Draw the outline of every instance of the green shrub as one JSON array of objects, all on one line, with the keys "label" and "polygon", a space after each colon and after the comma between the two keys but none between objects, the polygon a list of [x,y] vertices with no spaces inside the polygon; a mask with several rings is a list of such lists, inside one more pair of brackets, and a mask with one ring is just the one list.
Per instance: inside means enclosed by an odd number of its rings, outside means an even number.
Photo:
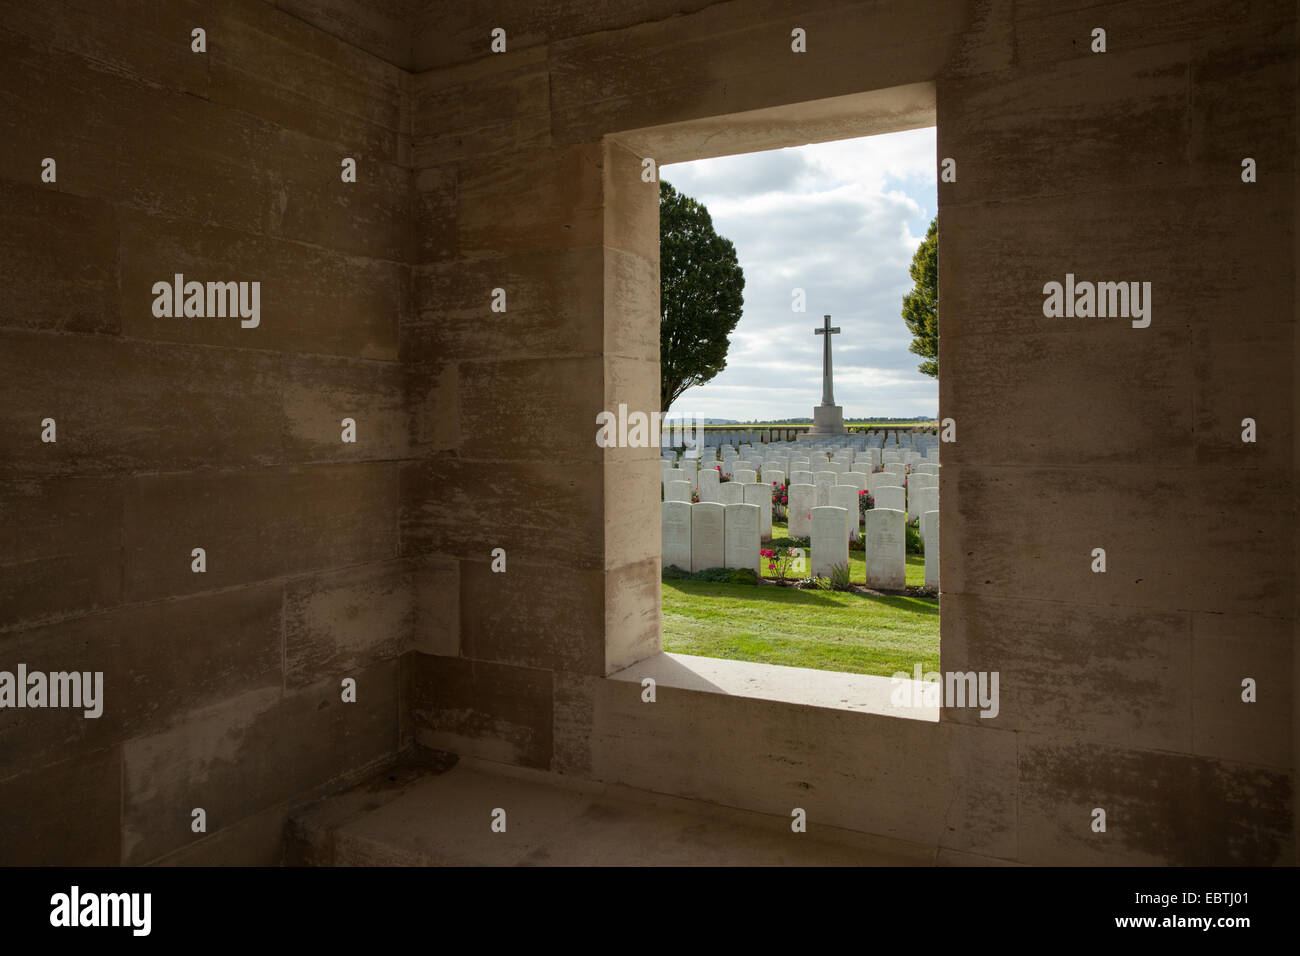
[{"label": "green shrub", "polygon": [[905,548],[907,554],[924,554],[924,549],[923,544],[918,526],[910,523],[905,525],[905,535],[906,537]]},{"label": "green shrub", "polygon": [[674,565],[662,568],[661,579],[666,581],[683,580],[711,583],[757,585],[758,577],[752,569],[711,568],[692,573],[686,572]]},{"label": "green shrub", "polygon": [[832,567],[832,573],[830,577],[830,589],[838,591],[847,591],[851,589],[850,569],[847,564],[837,564]]}]

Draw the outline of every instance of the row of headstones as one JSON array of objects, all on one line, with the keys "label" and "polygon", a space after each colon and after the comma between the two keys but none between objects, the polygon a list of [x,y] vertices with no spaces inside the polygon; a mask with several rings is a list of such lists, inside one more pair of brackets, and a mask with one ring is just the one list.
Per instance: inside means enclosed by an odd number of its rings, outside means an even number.
[{"label": "row of headstones", "polygon": [[[818,444],[861,449],[885,446],[920,448],[939,444],[937,437],[933,432],[919,432],[909,429],[873,429],[866,432],[856,432],[821,440]],[[741,444],[748,445],[761,438],[758,434],[746,432],[739,434],[704,434],[702,444],[706,447],[714,447]],[[788,442],[767,442],[762,445],[767,448],[786,446],[808,448],[808,443]]]},{"label": "row of headstones", "polygon": [[[847,508],[860,490],[870,491],[876,507],[909,512],[916,521],[927,511],[938,508],[938,463],[918,463],[910,475],[902,463],[886,463],[881,472],[843,471],[831,469],[829,461],[826,468],[817,472],[800,469],[789,472],[790,485],[787,492],[790,516],[790,535],[801,537],[808,535],[804,525],[807,508],[833,505]],[[751,469],[733,468],[730,481],[722,482],[719,468],[664,468],[662,472],[663,500],[690,500],[694,492],[700,501],[726,504],[746,502],[758,504],[765,494],[786,481],[786,473],[781,469],[764,464],[761,473]],[[770,512],[765,515],[765,533],[770,536]],[[760,481],[757,489],[745,490]],[[857,538],[856,525],[851,536]]]},{"label": "row of headstones", "polygon": [[[761,508],[756,504],[705,502],[693,504],[688,500],[665,500],[662,504],[662,567],[674,565],[685,571],[695,572],[717,567],[749,569],[761,576]],[[770,515],[770,493],[768,498]]]},{"label": "row of headstones", "polygon": [[[662,504],[662,564],[694,572],[716,567],[751,569],[761,577],[760,530],[760,508],[752,504],[665,500]],[[906,583],[906,516],[902,510],[877,508],[867,512],[864,531],[864,583],[869,587],[887,590],[903,590]],[[811,507],[809,516],[812,576],[831,577],[836,566],[849,567],[849,528],[858,509],[856,499],[849,508],[834,505]],[[936,508],[921,515],[921,526],[925,539],[925,583],[927,587],[939,589],[939,516]]]},{"label": "row of headstones", "polygon": [[[875,508],[866,512],[863,530],[865,583],[869,587],[886,590],[903,590],[906,584],[906,515],[901,509]],[[836,565],[850,567],[848,557],[849,526],[857,522],[843,508],[835,506],[816,506],[808,512],[811,553],[811,573],[816,576],[830,577]],[[925,542],[925,583],[927,587],[939,590],[939,548],[938,509],[922,514],[920,523]]]},{"label": "row of headstones", "polygon": [[711,456],[712,450],[708,448],[703,458],[692,456],[689,452],[679,457],[671,452],[664,453],[661,460],[669,467],[715,467],[720,463],[724,474],[730,475],[735,468],[750,468],[761,471],[764,466],[776,466],[787,472],[794,468],[802,467],[808,470],[866,471],[891,463],[914,465],[924,462],[938,464],[938,448],[928,450],[925,454],[914,451],[894,451],[877,449],[857,450],[800,450],[787,453],[769,451],[761,454],[743,447],[738,451],[725,446],[720,460]]}]

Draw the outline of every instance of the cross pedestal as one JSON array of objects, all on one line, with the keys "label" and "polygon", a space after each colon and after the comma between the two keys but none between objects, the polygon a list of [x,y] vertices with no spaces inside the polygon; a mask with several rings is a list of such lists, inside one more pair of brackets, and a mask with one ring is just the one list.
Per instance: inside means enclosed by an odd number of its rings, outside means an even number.
[{"label": "cross pedestal", "polygon": [[814,423],[811,431],[798,434],[797,440],[803,441],[818,440],[846,433],[843,423],[842,408],[834,403],[831,340],[831,336],[842,331],[837,327],[831,327],[830,322],[831,316],[825,315],[823,327],[814,329],[815,334],[824,336],[823,345],[823,390],[822,403],[813,410]]}]

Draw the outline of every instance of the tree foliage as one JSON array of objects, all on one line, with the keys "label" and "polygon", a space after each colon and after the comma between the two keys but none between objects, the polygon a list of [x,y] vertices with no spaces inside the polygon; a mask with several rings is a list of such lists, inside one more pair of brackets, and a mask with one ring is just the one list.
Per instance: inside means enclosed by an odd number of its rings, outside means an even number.
[{"label": "tree foliage", "polygon": [[937,216],[931,223],[923,240],[914,255],[910,270],[915,287],[903,297],[902,317],[914,337],[909,350],[925,359],[918,367],[921,373],[938,378],[938,351],[939,337],[937,321]]},{"label": "tree foliage", "polygon": [[666,412],[686,389],[709,381],[725,368],[730,335],[742,315],[744,276],[732,242],[716,233],[707,209],[697,201],[676,191],[669,183],[660,180],[661,363],[661,410]]}]

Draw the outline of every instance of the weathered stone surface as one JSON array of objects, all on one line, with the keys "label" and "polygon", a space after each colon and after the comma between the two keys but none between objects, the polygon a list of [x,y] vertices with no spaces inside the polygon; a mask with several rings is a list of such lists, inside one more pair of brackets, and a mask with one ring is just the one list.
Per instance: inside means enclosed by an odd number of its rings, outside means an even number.
[{"label": "weathered stone surface", "polygon": [[[267,230],[273,236],[309,243],[350,255],[402,262],[411,262],[414,253],[415,227],[411,214],[414,196],[414,175],[410,169],[364,150],[352,142],[341,145],[281,129],[276,135],[274,193]],[[356,161],[356,181],[343,182],[343,158]]]},{"label": "weathered stone surface", "polygon": [[419,73],[412,80],[413,161],[416,168],[504,152],[550,146],[548,51],[543,47],[521,50],[516,47],[504,54],[484,58],[457,68]]},{"label": "weathered stone surface", "polygon": [[410,560],[413,590],[413,627],[409,637],[411,649],[429,655],[458,656],[461,639],[460,600],[460,561],[453,557],[434,554],[425,554]]},{"label": "weathered stone surface", "polygon": [[[1291,786],[1287,775],[1256,766],[1178,754],[1083,744],[1026,734],[1021,743],[1019,803],[1020,855],[1025,862],[1046,865],[1054,862],[1150,864],[1174,862],[1185,865],[1275,865],[1293,856],[1290,815]],[[1106,833],[1092,832],[1093,810],[1106,810]]]},{"label": "weathered stone surface", "polygon": [[478,661],[488,661],[519,666],[603,674],[604,652],[604,610],[595,602],[577,613],[569,596],[602,587],[604,577],[601,571],[568,569],[544,563],[519,553],[508,561],[505,572],[492,572],[490,560],[465,560],[460,563],[461,656]]},{"label": "weathered stone surface", "polygon": [[119,603],[121,592],[121,550],[122,491],[119,479],[87,477],[0,481],[0,607],[0,630],[39,620],[103,609]]},{"label": "weathered stone surface", "polygon": [[82,753],[57,765],[5,779],[0,786],[0,866],[117,866],[121,861],[121,750],[114,748]]},{"label": "weathered stone surface", "polygon": [[[126,217],[122,227],[121,289],[124,333],[135,338],[214,345],[247,349],[268,349],[391,361],[397,358],[398,326],[408,302],[405,266],[395,262],[356,258],[315,246],[140,216]],[[156,318],[152,311],[154,282],[171,280],[177,272],[194,281],[259,281],[260,315],[257,327],[243,327],[241,318]]]},{"label": "weathered stone surface", "polygon": [[591,507],[592,495],[598,495],[601,485],[598,469],[580,477],[574,469],[547,461],[511,461],[489,466],[442,456],[428,461],[403,463],[401,473],[401,531],[403,554],[434,552],[488,555],[494,547],[503,546],[535,554],[546,552],[562,554],[565,565],[573,567],[603,567],[604,559],[600,530],[603,521],[600,509]]},{"label": "weathered stone surface", "polygon": [[341,778],[394,755],[397,745],[398,663],[390,660],[357,674],[356,703],[341,703],[340,682],[332,679],[287,694],[278,687],[251,689],[211,706],[196,708],[165,731],[131,740],[123,749],[123,862],[143,863],[198,841],[191,829],[192,808],[205,808],[209,834],[245,819],[296,794]]},{"label": "weathered stone surface", "polygon": [[326,680],[357,676],[358,672],[377,662],[394,659],[405,651],[413,625],[413,591],[410,567],[403,561],[393,561],[292,578],[284,584],[284,626],[285,686],[293,689]]},{"label": "weathered stone surface", "polygon": [[[1,477],[71,474],[91,475],[120,470],[164,471],[210,466],[238,467],[278,462],[282,454],[279,366],[276,357],[211,349],[170,347],[98,336],[52,336],[33,333],[0,332],[0,380],[13,384],[11,398],[0,407]],[[41,421],[48,417],[57,422],[57,443],[43,443]]]},{"label": "weathered stone surface", "polygon": [[121,314],[117,286],[117,219],[112,207],[106,202],[59,193],[32,176],[29,184],[0,180],[0,207],[5,210],[5,229],[0,234],[0,258],[7,264],[5,294],[0,300],[0,326],[54,331],[114,333],[120,330]]},{"label": "weathered stone surface", "polygon": [[210,100],[264,118],[281,128],[295,130],[379,155],[392,162],[405,161],[398,144],[401,127],[401,71],[260,1],[240,0],[209,11]]},{"label": "weathered stone surface", "polygon": [[0,768],[33,767],[53,763],[72,751],[101,749],[142,734],[158,732],[183,711],[216,703],[255,688],[280,688],[282,683],[281,588],[273,583],[173,601],[122,607],[0,637],[6,671],[24,662],[30,672],[80,671],[103,672],[102,716],[86,718],[84,709],[6,709],[0,728]]},{"label": "weathered stone surface", "polygon": [[[1087,607],[1125,606],[1165,610],[1195,610],[1289,616],[1293,596],[1286,583],[1292,556],[1288,544],[1269,533],[1275,527],[1277,502],[1286,496],[1287,481],[1260,472],[1253,481],[1241,481],[1239,469],[1205,466],[1152,473],[1147,469],[1113,466],[1104,472],[1087,469],[973,468],[948,465],[944,479],[951,482],[945,513],[945,541],[962,543],[944,564],[947,590],[1010,598],[1032,593],[1039,599]],[[1205,502],[1220,499],[1223,487],[1235,489],[1231,509],[1207,508]],[[1100,546],[1107,552],[1107,572],[1094,574],[1092,551]],[[1102,515],[1124,515],[1118,523],[1105,522]]]},{"label": "weathered stone surface", "polygon": [[[600,356],[603,331],[601,287],[603,256],[599,247],[471,260],[440,261],[420,265],[414,270],[418,313],[402,330],[402,361],[474,360],[490,354],[497,361],[579,355]],[[493,289],[505,289],[506,314],[492,312]],[[658,359],[658,339],[654,339],[654,359]]]},{"label": "weathered stone surface", "polygon": [[[284,354],[281,358],[282,394],[284,421],[284,453],[288,462],[313,462],[398,459],[410,456],[410,426],[404,375],[395,363],[366,362],[319,356],[302,356]],[[343,442],[344,418],[353,420],[355,442]]]},{"label": "weathered stone surface", "polygon": [[512,764],[544,768],[550,766],[552,747],[552,677],[549,671],[447,657],[434,657],[417,653],[406,656],[406,700],[414,737],[420,745]]},{"label": "weathered stone surface", "polygon": [[[136,477],[126,489],[123,545],[125,558],[124,593],[128,600],[143,600],[247,583],[278,576],[372,562],[397,557],[397,469],[392,463],[373,463],[267,469],[218,474],[192,474]],[[191,571],[191,549],[206,549],[206,573]]]}]

